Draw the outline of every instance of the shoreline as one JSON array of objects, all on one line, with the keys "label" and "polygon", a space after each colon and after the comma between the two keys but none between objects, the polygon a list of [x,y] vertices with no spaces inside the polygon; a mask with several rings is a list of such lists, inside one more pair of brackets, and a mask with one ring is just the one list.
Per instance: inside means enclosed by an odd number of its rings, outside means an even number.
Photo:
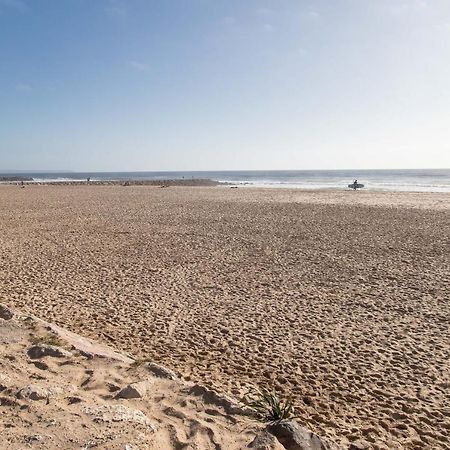
[{"label": "shoreline", "polygon": [[[19,190],[28,192],[29,190],[47,192],[70,192],[73,187],[77,190],[73,192],[83,193],[88,196],[93,194],[96,190],[94,187],[101,191],[129,190],[138,193],[147,189],[151,191],[161,188],[171,188],[181,192],[194,190],[193,195],[198,195],[202,198],[210,196],[211,200],[220,202],[235,201],[242,203],[247,203],[264,201],[270,203],[304,203],[309,204],[401,208],[440,210],[450,210],[450,193],[443,192],[404,192],[387,191],[340,189],[282,189],[267,187],[260,188],[248,186],[236,189],[233,185],[215,184],[189,183],[193,180],[187,180],[182,184],[178,184],[176,179],[174,184],[163,184],[159,181],[145,184],[138,183],[125,186],[120,182],[110,183],[72,183],[60,182],[48,184],[40,184],[34,183],[24,184],[25,189],[18,189],[22,185],[14,183],[0,183],[0,190],[10,191],[14,193]],[[53,188],[47,191],[45,187]]]},{"label": "shoreline", "polygon": [[[158,179],[138,180],[134,179],[98,180],[36,180],[24,178],[20,179],[6,178],[0,180],[0,186],[4,185],[23,186],[150,186],[167,187],[171,186],[186,187],[190,186],[205,187],[218,187],[222,186],[227,187],[245,189],[290,190],[295,190],[307,192],[345,192],[354,190],[344,186],[340,187],[336,186],[319,186],[303,184],[275,183],[271,184],[244,182],[221,181],[212,179],[191,178],[187,179]],[[365,186],[364,188],[359,188],[357,192],[383,193],[396,194],[408,193],[415,194],[450,194],[450,189],[442,188],[423,188],[415,187],[394,189],[396,188],[386,188]]]}]

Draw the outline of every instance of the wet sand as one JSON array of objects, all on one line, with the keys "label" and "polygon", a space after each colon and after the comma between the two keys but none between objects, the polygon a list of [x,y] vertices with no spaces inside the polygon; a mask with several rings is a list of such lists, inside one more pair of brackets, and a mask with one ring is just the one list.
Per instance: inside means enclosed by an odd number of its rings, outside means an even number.
[{"label": "wet sand", "polygon": [[413,448],[450,449],[450,194],[433,194],[318,191],[173,187],[165,189],[143,186],[26,186],[0,186],[0,302],[15,306],[136,355],[164,364],[183,376],[242,398],[250,385],[271,386],[295,397],[300,423],[343,444],[362,437],[378,449]]}]

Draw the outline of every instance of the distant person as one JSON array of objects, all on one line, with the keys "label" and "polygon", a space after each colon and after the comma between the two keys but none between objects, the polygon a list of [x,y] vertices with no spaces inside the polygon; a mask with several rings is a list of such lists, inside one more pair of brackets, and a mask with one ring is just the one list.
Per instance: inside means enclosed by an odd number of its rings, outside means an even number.
[{"label": "distant person", "polygon": [[356,190],[358,186],[358,180],[356,179],[353,183],[353,189]]},{"label": "distant person", "polygon": [[90,177],[87,178],[87,182],[89,185],[90,181]]}]

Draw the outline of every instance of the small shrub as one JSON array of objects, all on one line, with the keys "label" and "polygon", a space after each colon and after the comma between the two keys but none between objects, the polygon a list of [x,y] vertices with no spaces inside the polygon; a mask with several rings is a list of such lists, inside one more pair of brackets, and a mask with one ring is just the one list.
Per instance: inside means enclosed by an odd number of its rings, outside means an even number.
[{"label": "small shrub", "polygon": [[264,389],[256,392],[250,402],[246,405],[255,412],[259,420],[266,422],[277,422],[286,419],[295,419],[294,406],[291,397],[285,399],[281,398],[275,391],[271,391]]}]

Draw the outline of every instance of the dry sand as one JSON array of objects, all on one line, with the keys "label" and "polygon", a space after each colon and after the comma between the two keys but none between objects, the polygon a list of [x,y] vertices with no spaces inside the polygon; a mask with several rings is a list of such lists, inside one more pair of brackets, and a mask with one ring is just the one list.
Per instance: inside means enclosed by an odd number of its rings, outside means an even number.
[{"label": "dry sand", "polygon": [[31,448],[38,450],[182,450],[240,450],[247,447],[256,450],[281,450],[285,447],[261,424],[255,421],[235,402],[200,385],[183,383],[173,372],[155,364],[139,363],[104,346],[28,315],[23,315],[0,304],[0,450],[23,450]]},{"label": "dry sand", "polygon": [[175,188],[84,186],[0,186],[0,300],[141,357],[164,363],[188,380],[197,381],[242,398],[250,385],[271,386],[294,396],[302,424],[344,445],[362,436],[376,449],[450,449],[450,196],[446,194],[384,193],[211,188]]}]

